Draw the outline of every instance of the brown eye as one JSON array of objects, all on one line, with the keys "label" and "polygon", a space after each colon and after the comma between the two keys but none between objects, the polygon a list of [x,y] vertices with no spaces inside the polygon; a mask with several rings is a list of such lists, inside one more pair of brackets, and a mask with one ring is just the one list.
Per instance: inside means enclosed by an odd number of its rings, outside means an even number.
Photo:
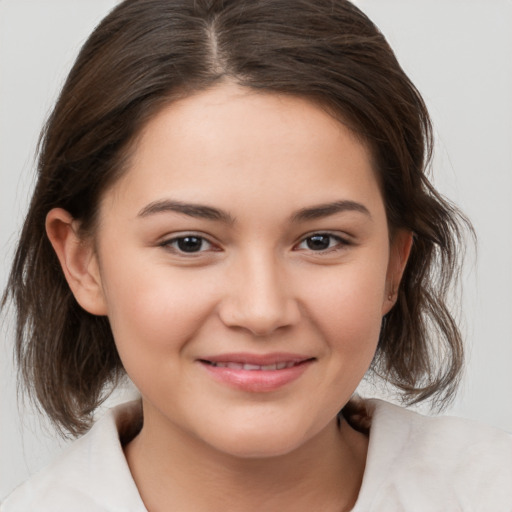
[{"label": "brown eye", "polygon": [[181,251],[186,252],[197,252],[201,250],[204,242],[202,238],[193,236],[185,237],[177,240],[177,246]]},{"label": "brown eye", "polygon": [[317,252],[327,251],[331,249],[341,248],[349,244],[347,241],[338,236],[327,233],[316,233],[303,239],[297,247],[300,250],[305,250]]},{"label": "brown eye", "polygon": [[307,238],[306,241],[307,248],[311,250],[318,251],[324,250],[329,248],[331,240],[331,236],[323,234],[319,234]]},{"label": "brown eye", "polygon": [[203,252],[212,248],[212,244],[204,238],[200,236],[192,235],[178,237],[168,240],[161,244],[164,247],[172,250],[177,253],[186,253],[190,254]]}]

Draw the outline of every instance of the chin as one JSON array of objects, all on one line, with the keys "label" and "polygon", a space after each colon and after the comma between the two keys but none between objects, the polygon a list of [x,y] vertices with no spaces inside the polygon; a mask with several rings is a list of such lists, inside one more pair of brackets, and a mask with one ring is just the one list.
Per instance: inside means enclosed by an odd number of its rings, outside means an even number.
[{"label": "chin", "polygon": [[283,456],[301,447],[309,438],[306,432],[298,431],[294,426],[290,425],[289,428],[281,422],[280,429],[275,426],[280,424],[273,422],[272,425],[253,424],[249,427],[245,426],[242,428],[221,428],[215,430],[222,435],[212,435],[204,436],[203,440],[218,451],[239,458],[251,458],[253,459]]},{"label": "chin", "polygon": [[217,448],[227,454],[240,459],[259,459],[283,456],[292,452],[300,446],[301,442],[292,442],[288,436],[274,436],[268,434],[265,436],[246,436],[236,439],[235,443],[231,438],[227,444],[218,443]]}]

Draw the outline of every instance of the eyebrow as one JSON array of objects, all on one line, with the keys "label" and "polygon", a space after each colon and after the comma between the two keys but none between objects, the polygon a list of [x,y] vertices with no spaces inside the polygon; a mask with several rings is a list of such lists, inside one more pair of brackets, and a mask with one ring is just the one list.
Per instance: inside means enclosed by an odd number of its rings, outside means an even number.
[{"label": "eyebrow", "polygon": [[352,211],[361,213],[366,215],[371,219],[372,217],[369,210],[362,204],[351,200],[341,200],[337,201],[318,205],[301,209],[292,216],[292,221],[297,222],[319,219],[333,215],[341,212]]},{"label": "eyebrow", "polygon": [[223,222],[228,224],[232,224],[236,221],[230,214],[226,212],[213,207],[197,204],[180,202],[180,201],[165,199],[152,202],[146,206],[138,213],[138,217],[146,217],[160,213],[173,212],[183,214],[191,217]]},{"label": "eyebrow", "polygon": [[[235,224],[235,219],[228,213],[220,209],[200,204],[188,203],[167,199],[154,201],[146,206],[138,213],[137,217],[146,217],[157,214],[171,212],[178,213],[197,218],[222,222],[228,224]],[[298,222],[323,218],[342,212],[353,211],[364,214],[371,218],[370,212],[363,204],[349,200],[342,200],[300,209],[291,216],[292,222]]]}]

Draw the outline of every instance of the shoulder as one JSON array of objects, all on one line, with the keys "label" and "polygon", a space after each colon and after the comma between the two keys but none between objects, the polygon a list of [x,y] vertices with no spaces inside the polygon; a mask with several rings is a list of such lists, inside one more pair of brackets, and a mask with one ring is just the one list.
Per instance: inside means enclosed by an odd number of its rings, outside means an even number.
[{"label": "shoulder", "polygon": [[68,447],[54,463],[36,474],[12,492],[0,506],[0,512],[70,512],[99,512],[114,510],[121,510],[129,512],[146,512],[132,478],[125,458],[120,440],[120,434],[125,427],[136,421],[140,413],[138,402],[130,402],[107,412],[103,418],[98,421],[88,433]]},{"label": "shoulder", "polygon": [[[367,491],[373,506],[367,510],[402,510],[425,511],[441,510],[510,512],[512,508],[512,435],[504,431],[468,420],[451,417],[428,417],[381,401],[373,400],[367,402],[371,418],[370,439],[366,471],[361,494]],[[393,504],[402,508],[389,508],[388,502]]]}]

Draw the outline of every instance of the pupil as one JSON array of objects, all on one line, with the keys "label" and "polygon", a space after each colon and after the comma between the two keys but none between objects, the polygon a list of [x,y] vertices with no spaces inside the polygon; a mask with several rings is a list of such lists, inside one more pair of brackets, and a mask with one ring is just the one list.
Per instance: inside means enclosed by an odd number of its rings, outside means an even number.
[{"label": "pupil", "polygon": [[189,236],[191,237],[185,237],[178,240],[178,246],[181,251],[186,252],[196,252],[200,250],[202,245],[202,239],[198,237]]},{"label": "pupil", "polygon": [[324,250],[329,247],[330,237],[326,235],[315,235],[307,238],[307,245],[309,249],[314,250]]}]

